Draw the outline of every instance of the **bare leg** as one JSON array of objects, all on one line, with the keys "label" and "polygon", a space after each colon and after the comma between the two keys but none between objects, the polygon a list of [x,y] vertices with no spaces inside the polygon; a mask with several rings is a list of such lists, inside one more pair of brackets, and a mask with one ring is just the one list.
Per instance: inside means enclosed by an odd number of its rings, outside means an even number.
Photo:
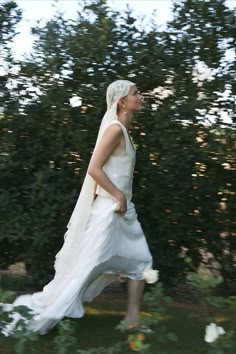
[{"label": "bare leg", "polygon": [[132,322],[130,323],[137,321],[139,315],[141,302],[142,297],[145,283],[144,280],[134,280],[128,279],[128,294],[127,309],[127,313],[125,317],[125,321]]}]

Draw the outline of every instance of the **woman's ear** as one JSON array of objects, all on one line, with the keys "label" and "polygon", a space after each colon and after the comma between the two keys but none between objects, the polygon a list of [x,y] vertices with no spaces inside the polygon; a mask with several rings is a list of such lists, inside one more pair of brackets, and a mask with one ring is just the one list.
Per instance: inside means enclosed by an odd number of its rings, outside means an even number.
[{"label": "woman's ear", "polygon": [[126,108],[126,107],[125,103],[123,99],[120,99],[118,102],[118,107],[119,109],[123,109]]}]

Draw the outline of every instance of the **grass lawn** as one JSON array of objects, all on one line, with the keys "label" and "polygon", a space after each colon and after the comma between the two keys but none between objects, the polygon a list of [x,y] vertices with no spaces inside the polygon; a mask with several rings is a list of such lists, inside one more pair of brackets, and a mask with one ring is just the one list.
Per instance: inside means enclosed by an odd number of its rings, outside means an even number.
[{"label": "grass lawn", "polygon": [[[71,354],[76,353],[76,349],[83,349],[102,346],[108,347],[121,340],[125,340],[127,336],[114,328],[124,316],[126,303],[125,294],[123,290],[116,289],[112,290],[108,288],[108,290],[103,292],[96,300],[91,303],[86,305],[86,315],[81,319],[73,319],[72,321],[75,327],[75,332],[78,339],[78,345],[70,351]],[[178,337],[178,341],[174,343],[163,343],[161,346],[155,342],[155,333],[150,335],[147,342],[152,344],[152,353],[159,354],[207,354],[209,347],[204,341],[205,323],[205,312],[203,308],[197,305],[174,303],[168,306],[168,315],[164,317],[159,325],[165,325],[169,331],[175,333]],[[24,354],[29,354],[33,353],[33,347],[39,354],[57,354],[55,347],[55,342],[58,338],[58,328],[56,327],[45,336],[40,336],[39,341],[32,343],[30,351]],[[223,312],[218,312],[218,323],[227,330],[227,328],[233,328],[232,321],[236,327],[235,313]],[[0,337],[0,354],[15,354],[14,341],[12,338],[8,338]],[[122,354],[127,354],[132,352],[128,350]],[[158,324],[154,331],[158,332]],[[4,288],[6,290],[6,282]]]}]

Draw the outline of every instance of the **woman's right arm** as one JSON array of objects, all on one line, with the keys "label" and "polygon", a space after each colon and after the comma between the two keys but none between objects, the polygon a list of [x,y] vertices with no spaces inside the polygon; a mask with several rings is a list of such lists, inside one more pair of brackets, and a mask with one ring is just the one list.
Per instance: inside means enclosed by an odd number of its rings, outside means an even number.
[{"label": "woman's right arm", "polygon": [[124,193],[117,188],[108,177],[104,171],[103,167],[110,156],[115,149],[120,145],[123,135],[122,129],[118,124],[114,124],[107,128],[98,146],[95,151],[88,170],[88,173],[97,183],[117,200],[117,207],[116,211],[123,216],[127,210],[127,202]]}]

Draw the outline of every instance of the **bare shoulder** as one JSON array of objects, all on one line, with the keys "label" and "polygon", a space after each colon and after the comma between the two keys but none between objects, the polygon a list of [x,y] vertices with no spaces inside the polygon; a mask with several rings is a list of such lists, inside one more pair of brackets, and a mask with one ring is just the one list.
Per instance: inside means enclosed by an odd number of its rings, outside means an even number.
[{"label": "bare shoulder", "polygon": [[116,123],[112,124],[105,130],[104,136],[109,136],[113,138],[114,138],[118,137],[122,135],[122,129],[119,124],[114,124]]}]

